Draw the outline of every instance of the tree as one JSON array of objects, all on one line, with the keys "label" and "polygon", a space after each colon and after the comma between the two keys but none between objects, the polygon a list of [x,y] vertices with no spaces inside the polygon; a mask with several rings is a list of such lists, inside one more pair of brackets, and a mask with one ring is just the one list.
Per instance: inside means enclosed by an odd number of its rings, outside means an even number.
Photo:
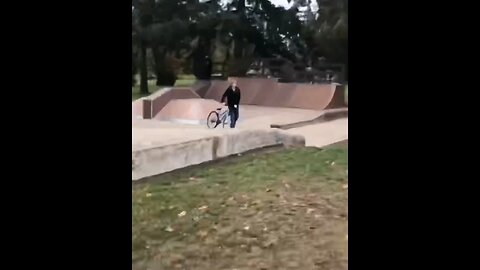
[{"label": "tree", "polygon": [[315,21],[306,27],[305,35],[305,39],[311,49],[310,56],[313,59],[323,56],[333,62],[348,64],[348,0],[317,0],[318,8]]},{"label": "tree", "polygon": [[147,58],[146,54],[147,46],[144,36],[144,30],[151,22],[151,8],[152,0],[132,0],[132,39],[133,43],[136,43],[138,48],[140,52],[139,62],[140,74],[140,93],[145,94],[149,93],[148,89]]}]

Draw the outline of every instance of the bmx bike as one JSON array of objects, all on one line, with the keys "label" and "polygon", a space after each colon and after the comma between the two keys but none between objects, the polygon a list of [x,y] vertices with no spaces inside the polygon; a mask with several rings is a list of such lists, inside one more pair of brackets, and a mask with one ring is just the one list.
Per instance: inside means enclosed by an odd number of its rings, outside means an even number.
[{"label": "bmx bike", "polygon": [[208,114],[207,121],[207,127],[210,128],[215,128],[219,125],[222,124],[223,129],[228,122],[227,121],[229,115],[229,111],[228,109],[222,112],[222,108],[217,108],[216,110],[212,111]]}]

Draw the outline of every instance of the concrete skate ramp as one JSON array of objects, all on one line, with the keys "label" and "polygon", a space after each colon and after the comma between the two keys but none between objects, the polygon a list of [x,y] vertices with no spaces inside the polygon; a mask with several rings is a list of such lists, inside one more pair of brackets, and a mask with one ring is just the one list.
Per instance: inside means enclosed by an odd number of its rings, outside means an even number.
[{"label": "concrete skate ramp", "polygon": [[330,84],[294,84],[295,86],[292,94],[289,99],[286,107],[307,109],[318,110],[323,110],[328,106],[332,99],[336,90],[336,85]]},{"label": "concrete skate ramp", "polygon": [[345,85],[335,84],[336,88],[333,96],[330,102],[325,109],[345,108],[347,105],[345,101]]},{"label": "concrete skate ramp", "polygon": [[205,96],[210,87],[211,84],[210,81],[204,80],[200,80],[195,82],[191,89],[198,94],[201,98],[205,98]]},{"label": "concrete skate ramp", "polygon": [[148,97],[143,100],[143,115],[144,119],[151,119],[155,117],[163,108],[170,100],[177,99],[185,99],[200,98],[200,96],[191,89],[187,88],[176,87],[169,90],[170,91],[166,91],[157,95],[157,93]]},{"label": "concrete skate ramp", "polygon": [[233,79],[237,80],[237,83],[241,91],[241,99],[240,103],[250,105],[264,105],[265,101],[271,93],[277,86],[277,79],[263,78],[242,78],[232,77],[228,79]]},{"label": "concrete skate ramp", "polygon": [[263,101],[262,105],[264,106],[277,107],[290,107],[291,103],[290,101],[295,92],[296,84],[292,83],[278,83],[276,88],[272,89],[268,95],[263,97]]},{"label": "concrete skate ramp", "polygon": [[[344,86],[337,84],[313,84],[291,83],[278,83],[276,79],[252,78],[230,78],[236,79],[241,90],[241,104],[276,107],[301,108],[301,109],[320,110],[347,107],[344,98]],[[206,91],[205,98],[217,100],[220,100],[224,92],[229,85],[228,81],[215,80],[211,82],[210,88]]]},{"label": "concrete skate ramp", "polygon": [[141,98],[132,102],[132,119],[134,119],[143,118],[143,99],[145,98]]},{"label": "concrete skate ramp", "polygon": [[222,107],[221,103],[217,101],[209,99],[175,99],[169,101],[163,108],[153,119],[160,120],[166,120],[180,123],[195,124],[202,124],[206,123],[207,115],[212,111]]},{"label": "concrete skate ramp", "polygon": [[303,136],[289,134],[275,130],[243,130],[245,131],[234,132],[218,136],[209,137],[177,144],[139,149],[132,152],[132,180],[138,180],[193,165],[195,165],[264,147],[279,145],[294,146],[305,146],[305,140]]},{"label": "concrete skate ramp", "polygon": [[220,101],[222,96],[229,85],[229,83],[228,81],[218,80],[212,80],[210,86],[205,95],[204,98],[209,99],[217,100]]}]

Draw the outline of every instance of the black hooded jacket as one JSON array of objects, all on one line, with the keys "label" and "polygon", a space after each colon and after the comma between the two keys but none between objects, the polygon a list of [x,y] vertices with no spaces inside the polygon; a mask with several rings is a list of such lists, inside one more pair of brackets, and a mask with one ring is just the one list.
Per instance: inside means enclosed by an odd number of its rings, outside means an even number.
[{"label": "black hooded jacket", "polygon": [[231,86],[227,88],[227,89],[223,95],[221,101],[223,103],[226,97],[227,99],[227,104],[229,107],[233,107],[235,105],[239,105],[241,96],[240,88],[239,90],[238,85],[234,91]]}]

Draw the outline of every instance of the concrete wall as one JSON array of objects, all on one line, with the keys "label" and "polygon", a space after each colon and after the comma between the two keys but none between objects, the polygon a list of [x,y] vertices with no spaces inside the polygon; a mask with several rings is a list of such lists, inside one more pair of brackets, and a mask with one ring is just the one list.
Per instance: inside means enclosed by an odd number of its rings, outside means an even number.
[{"label": "concrete wall", "polygon": [[205,138],[197,140],[171,145],[140,149],[132,152],[132,180],[137,180],[193,165],[202,163],[259,148],[277,145],[285,145],[290,146],[294,145],[301,146],[305,146],[305,139],[301,136],[288,134],[275,130],[246,130],[243,131]]}]

